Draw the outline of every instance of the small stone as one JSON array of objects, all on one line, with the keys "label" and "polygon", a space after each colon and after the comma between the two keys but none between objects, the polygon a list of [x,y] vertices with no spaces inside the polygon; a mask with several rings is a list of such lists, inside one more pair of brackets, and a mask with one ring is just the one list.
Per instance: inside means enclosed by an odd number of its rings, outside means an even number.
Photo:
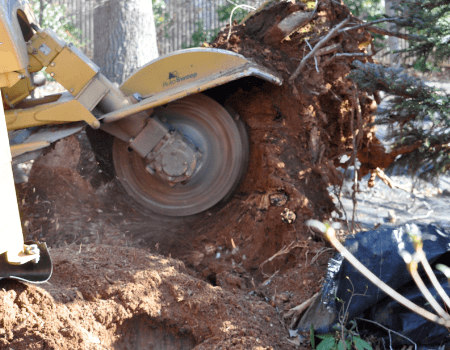
[{"label": "small stone", "polygon": [[209,256],[214,254],[215,253],[217,249],[215,245],[211,243],[206,243],[204,247],[205,253],[205,255]]},{"label": "small stone", "polygon": [[394,223],[397,221],[397,217],[395,211],[393,210],[389,210],[388,213],[388,218],[389,222]]},{"label": "small stone", "polygon": [[277,194],[271,194],[269,197],[271,206],[285,206],[288,200],[288,196],[284,193],[275,193]]},{"label": "small stone", "polygon": [[292,223],[296,220],[296,214],[292,211],[287,208],[285,208],[283,213],[281,214],[282,220],[283,222],[291,224]]},{"label": "small stone", "polygon": [[282,293],[275,295],[275,299],[277,302],[281,302],[285,303],[285,302],[289,301],[290,297],[289,293],[287,292],[283,292],[285,293]]},{"label": "small stone", "polygon": [[261,200],[258,209],[261,210],[268,210],[269,206],[269,196],[268,194],[264,194],[261,198]]},{"label": "small stone", "polygon": [[198,251],[192,251],[186,256],[188,263],[189,263],[195,267],[199,265],[202,261],[205,255],[205,254],[202,253]]}]

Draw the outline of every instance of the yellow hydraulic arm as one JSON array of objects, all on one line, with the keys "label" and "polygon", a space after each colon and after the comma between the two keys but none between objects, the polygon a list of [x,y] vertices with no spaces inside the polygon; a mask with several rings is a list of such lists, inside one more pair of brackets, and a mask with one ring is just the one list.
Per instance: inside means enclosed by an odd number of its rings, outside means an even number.
[{"label": "yellow hydraulic arm", "polygon": [[[51,261],[46,248],[45,244],[36,242],[31,244],[24,244],[23,236],[17,201],[11,164],[11,156],[3,106],[0,106],[0,189],[1,193],[0,200],[0,279],[7,277],[20,279],[32,282],[42,282],[48,280],[52,272]],[[40,263],[41,252],[44,252],[44,258]]]},{"label": "yellow hydraulic arm", "polygon": [[7,132],[5,122],[3,107],[0,107],[0,186],[2,194],[0,202],[0,254],[6,253],[6,258],[9,263],[14,264],[21,264],[36,259],[35,254],[24,254],[24,245],[21,224],[17,202],[11,165],[11,156]]}]

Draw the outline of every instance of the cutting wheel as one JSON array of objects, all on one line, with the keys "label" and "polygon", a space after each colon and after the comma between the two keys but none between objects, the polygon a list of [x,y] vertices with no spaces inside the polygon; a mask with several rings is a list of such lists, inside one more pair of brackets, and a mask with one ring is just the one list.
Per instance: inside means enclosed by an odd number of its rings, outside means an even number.
[{"label": "cutting wheel", "polygon": [[146,208],[158,213],[171,216],[186,216],[199,213],[210,208],[229,195],[236,187],[247,168],[248,156],[248,140],[243,123],[234,120],[225,108],[212,99],[202,94],[196,94],[171,103],[165,107],[155,110],[155,114],[171,131],[175,131],[181,134],[188,144],[201,154],[192,178],[185,184],[177,184],[173,186],[155,174],[150,174],[146,169],[146,163],[137,153],[129,150],[126,143],[118,139],[114,139],[113,152],[114,167],[119,180],[129,195]]}]

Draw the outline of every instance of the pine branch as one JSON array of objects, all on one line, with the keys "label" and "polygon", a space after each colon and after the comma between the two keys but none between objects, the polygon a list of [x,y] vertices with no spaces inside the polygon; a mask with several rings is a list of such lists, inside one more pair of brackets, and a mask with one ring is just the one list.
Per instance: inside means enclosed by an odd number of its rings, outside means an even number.
[{"label": "pine branch", "polygon": [[367,30],[377,34],[384,35],[392,36],[400,38],[407,40],[421,41],[425,40],[425,38],[417,35],[407,34],[396,32],[390,31],[385,29],[372,26],[369,26],[365,28],[367,29]]},{"label": "pine branch", "polygon": [[373,21],[360,24],[353,27],[349,27],[339,30],[339,33],[342,33],[351,30],[353,30],[369,26],[371,26],[374,24],[376,24],[389,21],[395,21],[400,19],[400,17],[396,17],[392,18],[387,18],[375,20]]},{"label": "pine branch", "polygon": [[[374,94],[378,91],[383,91],[394,97],[388,109],[379,113],[375,124],[390,125],[388,137],[395,142],[388,157],[393,162],[393,166],[404,167],[410,174],[431,178],[450,170],[450,96],[444,92],[428,86],[421,81],[405,74],[402,68],[386,68],[379,65],[354,61],[355,68],[348,77],[358,84],[359,89]],[[402,38],[408,41],[408,48],[395,51],[404,59],[414,59],[413,68],[425,71],[450,58],[450,0],[400,0],[392,3],[394,11],[399,15],[342,29],[341,32],[362,28],[374,33]],[[388,30],[374,26],[375,22],[379,23],[388,21],[396,23],[396,30]]]},{"label": "pine branch", "polygon": [[378,115],[376,124],[385,124],[391,126],[388,137],[394,140],[394,145],[388,157],[394,161],[392,166],[398,166],[405,167],[409,173],[425,178],[432,178],[447,171],[450,167],[450,97],[442,91],[430,87],[418,80],[403,73],[402,68],[387,68],[374,64],[354,61],[355,68],[349,76],[352,80],[356,82],[361,90],[369,92],[380,90],[395,97],[387,110],[383,111]]},{"label": "pine branch", "polygon": [[306,64],[307,60],[312,57],[314,57],[315,53],[327,42],[332,38],[337,35],[340,29],[350,20],[350,16],[333,28],[324,38],[319,41],[313,49],[309,52],[307,56],[304,57],[299,65],[289,79],[289,83],[292,84]]}]

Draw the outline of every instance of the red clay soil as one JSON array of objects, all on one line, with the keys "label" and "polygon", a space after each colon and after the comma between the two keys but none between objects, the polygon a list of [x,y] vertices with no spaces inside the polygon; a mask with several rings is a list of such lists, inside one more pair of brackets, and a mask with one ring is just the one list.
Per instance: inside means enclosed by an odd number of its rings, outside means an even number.
[{"label": "red clay soil", "polygon": [[[27,237],[48,242],[54,263],[54,274],[49,283],[39,286],[0,280],[0,349],[150,349],[152,343],[155,349],[297,349],[298,339],[289,337],[288,329],[296,325],[291,318],[283,318],[286,312],[319,291],[331,252],[321,240],[317,241],[303,223],[310,218],[327,219],[335,208],[327,190],[327,185],[340,183],[341,177],[335,166],[343,154],[352,155],[354,133],[363,150],[361,173],[374,168],[371,145],[378,145],[366,126],[375,105],[372,97],[354,90],[346,76],[355,57],[342,56],[333,58],[334,52],[320,57],[316,65],[311,59],[292,86],[287,80],[309,50],[305,38],[313,46],[333,27],[349,16],[348,8],[333,1],[319,1],[318,17],[286,39],[277,37],[276,24],[295,11],[308,11],[303,3],[275,2],[247,20],[243,25],[233,25],[228,41],[229,27],[220,33],[211,46],[239,52],[279,74],[285,83],[280,87],[244,80],[225,100],[247,124],[251,142],[249,171],[235,196],[228,202],[198,215],[182,219],[166,218],[145,211],[129,200],[117,180],[102,184],[97,165],[84,133],[59,141],[53,150],[35,162],[28,182],[18,188],[23,226]],[[334,36],[325,46],[340,43],[344,53],[362,53],[370,38],[364,29]],[[296,219],[290,223],[281,217],[286,213],[295,213]]]},{"label": "red clay soil", "polygon": [[177,260],[149,253],[141,249],[102,245],[60,247],[51,251],[55,266],[55,272],[50,282],[39,287],[11,281],[0,281],[1,318],[0,345],[2,349],[171,349],[252,349],[295,348],[287,339],[287,334],[276,310],[262,296],[228,290],[190,276],[183,263]]}]

